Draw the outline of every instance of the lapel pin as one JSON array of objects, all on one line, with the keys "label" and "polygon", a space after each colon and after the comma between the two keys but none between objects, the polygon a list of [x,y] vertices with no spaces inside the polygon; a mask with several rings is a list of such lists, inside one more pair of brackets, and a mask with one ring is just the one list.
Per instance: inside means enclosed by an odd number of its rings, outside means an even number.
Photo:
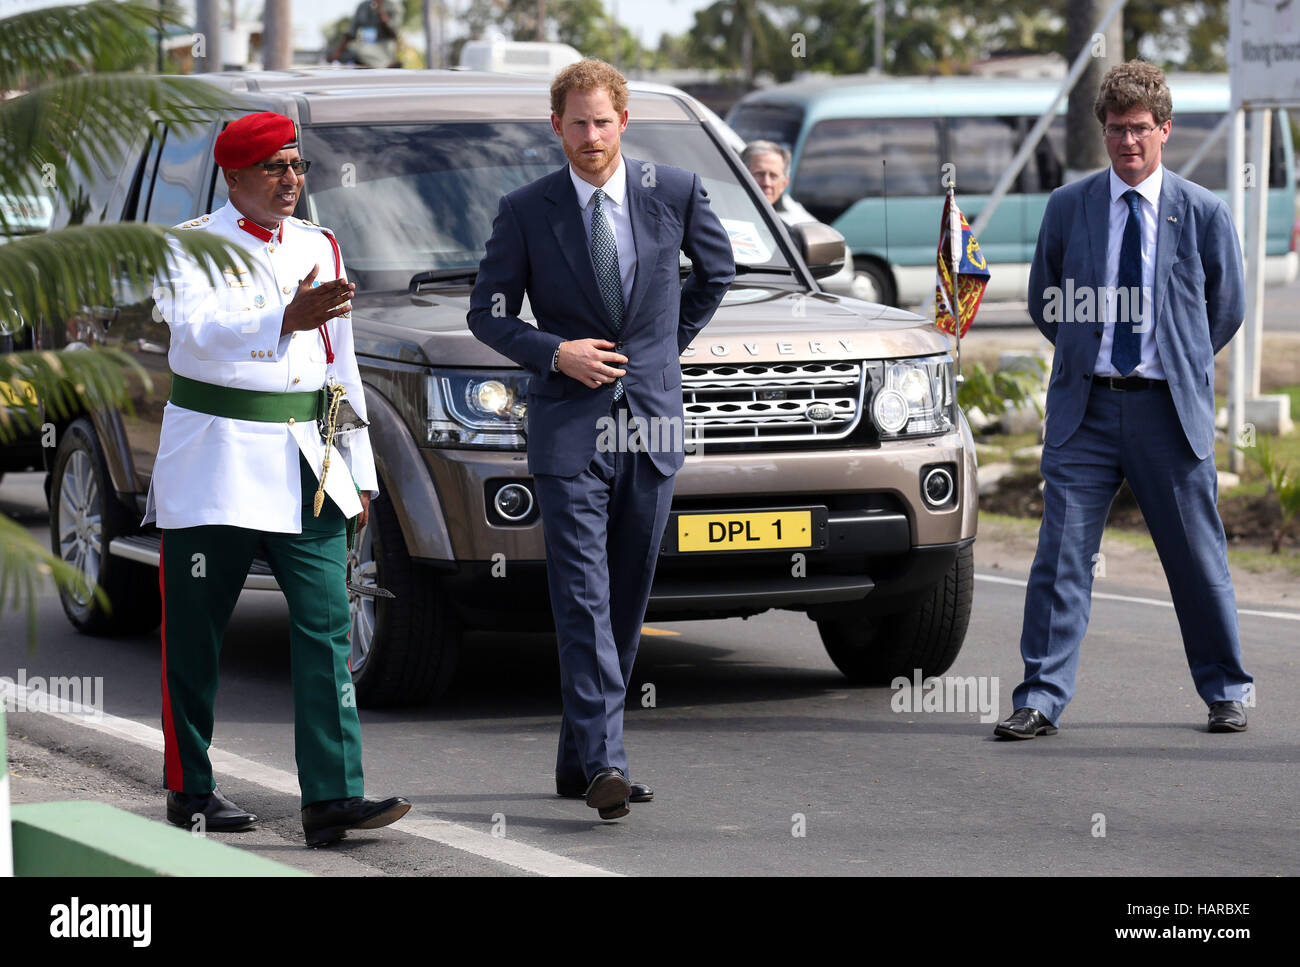
[{"label": "lapel pin", "polygon": [[1173,223],[1177,223],[1178,220],[1176,216],[1169,215],[1171,216],[1167,216],[1169,222]]}]

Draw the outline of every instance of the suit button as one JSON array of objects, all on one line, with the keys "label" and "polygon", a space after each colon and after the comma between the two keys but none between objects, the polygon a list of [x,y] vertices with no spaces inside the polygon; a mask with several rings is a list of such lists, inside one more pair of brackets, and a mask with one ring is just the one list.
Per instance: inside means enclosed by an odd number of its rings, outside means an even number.
[{"label": "suit button", "polygon": [[298,331],[294,331],[291,335],[291,339],[296,338],[297,332]]},{"label": "suit button", "polygon": [[1084,381],[1090,381],[1092,374],[1088,373],[1081,374]]},{"label": "suit button", "polygon": [[296,421],[295,422],[295,418],[289,418],[288,421],[288,425],[290,426],[294,426]]},{"label": "suit button", "polygon": [[292,382],[294,383],[292,384],[297,384],[300,382],[300,378],[295,377]]},{"label": "suit button", "polygon": [[255,351],[250,351],[250,354],[251,358],[257,358],[257,352]]},{"label": "suit button", "polygon": [[1099,340],[1102,338],[1102,333],[1099,331],[1094,333],[1095,338]]}]

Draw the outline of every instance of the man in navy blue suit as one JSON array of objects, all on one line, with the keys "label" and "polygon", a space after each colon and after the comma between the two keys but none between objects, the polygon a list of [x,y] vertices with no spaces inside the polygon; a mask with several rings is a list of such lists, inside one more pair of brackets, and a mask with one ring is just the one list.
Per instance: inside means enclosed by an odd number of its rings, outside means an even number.
[{"label": "man in navy blue suit", "polygon": [[[624,704],[672,495],[673,477],[684,461],[684,427],[679,356],[717,309],[735,274],[729,237],[710,207],[698,175],[676,168],[622,157],[619,140],[628,122],[626,81],[611,65],[585,59],[560,71],[551,87],[552,124],[570,164],[503,197],[481,262],[467,318],[475,337],[532,372],[528,402],[528,458],[543,520],[550,593],[559,649],[563,706],[556,770],[557,793],[584,799],[605,820],[627,815],[629,801],[649,801],[650,787],[630,781],[623,735]],[[537,323],[536,329],[518,318],[525,292]],[[679,251],[690,258],[693,270],[683,285],[679,272]]]},{"label": "man in navy blue suit", "polygon": [[1029,312],[1055,349],[1046,407],[1043,519],[1026,597],[1021,644],[1026,680],[1013,692],[1013,714],[994,728],[997,736],[1017,740],[1053,733],[1073,692],[1080,645],[1089,619],[1092,578],[1108,509],[1123,480],[1129,481],[1165,570],[1196,689],[1209,708],[1209,732],[1242,731],[1253,679],[1242,667],[1234,592],[1227,563],[1225,534],[1217,509],[1217,479],[1214,458],[1214,356],[1234,335],[1244,316],[1242,257],[1228,208],[1216,195],[1162,168],[1161,155],[1172,124],[1172,99],[1161,70],[1134,60],[1111,69],[1103,80],[1095,108],[1112,165],[1106,170],[1052,192],[1043,220],[1029,280]]}]

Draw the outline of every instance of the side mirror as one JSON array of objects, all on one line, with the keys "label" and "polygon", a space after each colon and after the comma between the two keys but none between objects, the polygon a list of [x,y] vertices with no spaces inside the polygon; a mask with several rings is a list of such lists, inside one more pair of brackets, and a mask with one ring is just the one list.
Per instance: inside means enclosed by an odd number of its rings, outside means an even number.
[{"label": "side mirror", "polygon": [[788,231],[798,247],[801,256],[816,279],[828,278],[839,272],[844,266],[847,248],[844,236],[828,225],[816,221],[799,223],[788,227]]}]

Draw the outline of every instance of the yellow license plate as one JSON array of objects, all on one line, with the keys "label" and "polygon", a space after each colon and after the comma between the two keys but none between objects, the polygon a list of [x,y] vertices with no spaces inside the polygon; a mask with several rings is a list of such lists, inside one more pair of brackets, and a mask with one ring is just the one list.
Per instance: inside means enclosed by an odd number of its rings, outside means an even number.
[{"label": "yellow license plate", "polygon": [[0,382],[0,397],[6,405],[11,406],[34,405],[38,402],[34,388],[29,382],[19,381],[17,387],[7,382]]},{"label": "yellow license plate", "polygon": [[677,552],[755,550],[789,548],[811,548],[814,544],[813,515],[810,510],[733,514],[682,514],[677,519]]}]

